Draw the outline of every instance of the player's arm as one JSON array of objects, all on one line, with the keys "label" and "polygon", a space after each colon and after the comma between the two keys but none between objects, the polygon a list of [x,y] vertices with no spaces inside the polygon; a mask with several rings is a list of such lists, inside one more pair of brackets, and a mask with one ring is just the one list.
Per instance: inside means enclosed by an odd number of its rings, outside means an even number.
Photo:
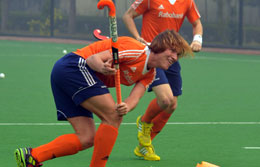
[{"label": "player's arm", "polygon": [[143,95],[144,95],[146,89],[145,89],[144,85],[140,82],[138,82],[138,84],[137,82],[130,93],[130,95],[126,98],[124,102],[127,103],[130,109],[130,111],[134,109]]},{"label": "player's arm", "polygon": [[191,43],[191,47],[194,52],[199,52],[201,50],[202,46],[202,42],[203,28],[202,24],[200,20],[201,19],[197,19],[196,21],[192,23],[193,31],[193,42]]},{"label": "player's arm", "polygon": [[146,89],[145,89],[144,85],[140,82],[139,82],[137,83],[136,83],[129,96],[119,105],[117,105],[117,109],[116,109],[119,114],[119,115],[123,115],[127,114],[127,113],[135,108],[141,98],[144,94]]},{"label": "player's arm", "polygon": [[136,27],[136,25],[134,21],[135,18],[141,15],[139,14],[131,7],[124,13],[122,20],[123,19],[124,22],[126,26],[129,31],[133,36],[136,39],[141,42],[146,43],[146,42],[140,35]]},{"label": "player's arm", "polygon": [[111,68],[112,62],[112,56],[109,50],[106,50],[93,55],[87,58],[86,61],[89,67],[95,71],[96,71],[105,75],[114,75],[116,73],[116,69],[115,68]]}]

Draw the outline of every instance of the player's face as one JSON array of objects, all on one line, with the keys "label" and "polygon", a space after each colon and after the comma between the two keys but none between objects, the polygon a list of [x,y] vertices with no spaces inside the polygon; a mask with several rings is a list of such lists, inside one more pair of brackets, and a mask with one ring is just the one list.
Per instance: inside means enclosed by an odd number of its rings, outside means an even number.
[{"label": "player's face", "polygon": [[158,67],[162,69],[167,70],[172,64],[178,60],[177,52],[175,51],[169,50],[171,49],[167,49],[163,52],[158,54],[159,58],[160,57],[158,61]]}]

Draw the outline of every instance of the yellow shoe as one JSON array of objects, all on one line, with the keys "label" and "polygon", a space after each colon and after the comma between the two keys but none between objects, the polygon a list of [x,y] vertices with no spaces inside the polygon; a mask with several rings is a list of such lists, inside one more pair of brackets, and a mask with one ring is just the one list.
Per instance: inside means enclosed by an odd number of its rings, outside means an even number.
[{"label": "yellow shoe", "polygon": [[139,157],[143,157],[145,160],[152,161],[159,161],[160,159],[161,158],[157,155],[155,153],[154,149],[152,145],[148,146],[140,146],[140,145],[136,147],[134,151],[134,154]]},{"label": "yellow shoe", "polygon": [[151,123],[149,123],[141,122],[141,117],[140,115],[137,119],[136,123],[138,131],[137,137],[139,142],[142,146],[150,146],[151,144],[151,132],[153,124]]}]

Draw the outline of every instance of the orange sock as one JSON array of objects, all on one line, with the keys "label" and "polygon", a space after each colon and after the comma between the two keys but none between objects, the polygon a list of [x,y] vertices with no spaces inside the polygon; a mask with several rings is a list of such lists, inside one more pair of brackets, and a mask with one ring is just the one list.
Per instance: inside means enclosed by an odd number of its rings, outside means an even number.
[{"label": "orange sock", "polygon": [[107,161],[115,143],[118,135],[118,129],[110,125],[104,124],[100,124],[100,125],[96,133],[94,141],[94,149],[91,162],[90,167],[105,167]]},{"label": "orange sock", "polygon": [[55,139],[49,143],[42,145],[36,148],[33,148],[31,154],[32,152],[32,156],[39,162],[42,162],[48,160],[58,157],[69,155],[76,154],[77,152],[82,150],[82,146],[76,134],[67,134],[60,136]]},{"label": "orange sock", "polygon": [[145,113],[142,117],[141,120],[142,122],[151,123],[154,118],[161,112],[163,111],[160,107],[157,102],[157,99],[156,98],[152,100],[149,105]]},{"label": "orange sock", "polygon": [[154,137],[160,132],[167,122],[171,115],[172,114],[167,113],[163,111],[152,120],[153,125],[151,133],[151,139],[153,140]]}]

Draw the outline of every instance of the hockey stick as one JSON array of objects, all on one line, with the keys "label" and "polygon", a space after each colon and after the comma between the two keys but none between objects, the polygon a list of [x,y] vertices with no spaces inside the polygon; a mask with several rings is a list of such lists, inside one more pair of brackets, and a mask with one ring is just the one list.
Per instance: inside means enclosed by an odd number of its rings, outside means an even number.
[{"label": "hockey stick", "polygon": [[98,40],[110,39],[109,38],[108,36],[104,36],[100,34],[102,33],[100,29],[95,29],[93,32],[93,36]]},{"label": "hockey stick", "polygon": [[118,51],[118,44],[117,40],[118,36],[117,30],[116,13],[116,9],[114,4],[112,0],[100,0],[97,5],[97,8],[101,10],[102,9],[106,6],[109,10],[109,21],[110,35],[112,42],[112,49],[113,59],[113,63],[117,71],[115,77],[115,84],[116,90],[117,102],[119,105],[122,101],[121,93],[120,78],[119,60]]}]

